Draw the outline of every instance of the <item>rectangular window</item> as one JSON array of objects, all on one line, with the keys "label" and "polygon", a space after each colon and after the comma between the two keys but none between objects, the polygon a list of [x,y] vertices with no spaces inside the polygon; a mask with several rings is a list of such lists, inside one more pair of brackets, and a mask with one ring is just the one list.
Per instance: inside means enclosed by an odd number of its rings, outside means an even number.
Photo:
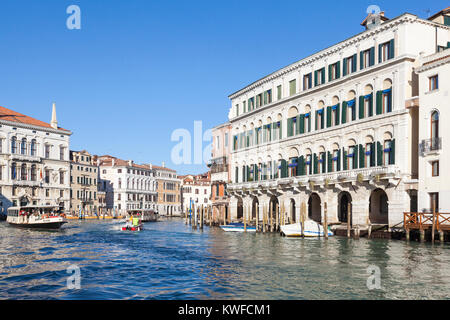
[{"label": "rectangular window", "polygon": [[45,145],[45,158],[48,159],[50,158],[50,145]]},{"label": "rectangular window", "polygon": [[391,140],[388,140],[384,142],[383,162],[383,165],[387,166],[389,165],[391,161],[390,162],[391,152]]},{"label": "rectangular window", "polygon": [[347,166],[348,170],[352,169],[354,168],[355,154],[356,147],[354,146],[350,146],[349,149],[347,157]]},{"label": "rectangular window", "polygon": [[335,80],[339,78],[340,78],[340,62],[338,62],[329,66],[329,81]]},{"label": "rectangular window", "polygon": [[316,86],[320,85],[325,83],[325,69],[323,68],[324,69],[317,70],[316,73]]},{"label": "rectangular window", "polygon": [[244,114],[247,110],[246,109],[246,101],[243,101],[243,112]]},{"label": "rectangular window", "polygon": [[438,81],[438,75],[436,75],[429,78],[429,91],[437,90],[439,88]]},{"label": "rectangular window", "polygon": [[296,81],[295,79],[289,82],[290,93],[290,96],[294,95],[295,93],[296,95]]},{"label": "rectangular window", "polygon": [[278,86],[277,87],[277,100],[281,100],[282,98],[282,86],[280,85]]},{"label": "rectangular window", "polygon": [[435,177],[439,176],[439,161],[433,161],[431,162],[432,172],[432,176]]},{"label": "rectangular window", "polygon": [[239,106],[237,103],[235,107],[236,113],[236,117],[240,116],[239,115]]},{"label": "rectangular window", "polygon": [[384,62],[388,60],[390,56],[390,43],[388,42],[381,45],[380,54],[380,62]]},{"label": "rectangular window", "polygon": [[312,73],[308,73],[310,74],[305,75],[303,79],[303,90],[307,90],[312,88]]},{"label": "rectangular window", "polygon": [[225,147],[228,147],[228,133],[225,133],[225,140],[224,138],[225,142],[224,140]]}]

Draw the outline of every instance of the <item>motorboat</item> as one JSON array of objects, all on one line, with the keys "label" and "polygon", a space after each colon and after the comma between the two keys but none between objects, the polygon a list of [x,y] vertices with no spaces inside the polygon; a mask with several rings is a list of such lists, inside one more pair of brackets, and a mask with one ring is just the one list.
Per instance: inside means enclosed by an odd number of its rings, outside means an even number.
[{"label": "motorboat", "polygon": [[65,218],[65,214],[59,214],[60,207],[48,205],[41,206],[33,205],[29,206],[11,207],[7,209],[7,222],[12,226],[26,228],[49,229],[59,229],[63,224],[67,223]]},{"label": "motorboat", "polygon": [[220,227],[223,231],[228,232],[245,232],[245,229],[246,229],[246,232],[256,232],[256,227],[254,226],[247,225],[245,228],[244,223],[229,223],[229,224],[221,226]]},{"label": "motorboat", "polygon": [[141,219],[137,216],[133,216],[130,220],[127,220],[124,226],[123,225],[121,231],[142,231],[143,229],[143,224]]},{"label": "motorboat", "polygon": [[[280,226],[281,233],[287,237],[325,237],[324,229],[322,225],[312,220],[306,220],[304,223],[304,229],[302,233],[302,227],[300,223],[291,224],[287,225]],[[328,228],[328,236],[334,236],[333,232]]]}]

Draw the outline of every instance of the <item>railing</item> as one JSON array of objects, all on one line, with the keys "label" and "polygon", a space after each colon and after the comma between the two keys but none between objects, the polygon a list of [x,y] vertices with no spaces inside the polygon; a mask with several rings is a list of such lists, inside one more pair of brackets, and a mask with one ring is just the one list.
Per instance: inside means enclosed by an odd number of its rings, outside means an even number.
[{"label": "railing", "polygon": [[212,174],[217,173],[228,172],[228,165],[226,164],[212,164],[211,168],[211,172]]},{"label": "railing", "polygon": [[398,173],[398,169],[395,165],[388,166],[357,169],[328,173],[310,175],[298,176],[283,178],[235,183],[228,185],[229,190],[244,188],[253,188],[260,185],[266,187],[275,187],[279,184],[295,184],[313,182],[316,184],[321,184],[327,181],[330,183],[350,181],[358,180],[360,177],[364,180],[369,180],[378,176],[382,179],[390,176],[394,176]]},{"label": "railing", "polygon": [[424,140],[423,139],[419,146],[421,154],[422,154],[434,151],[441,150],[442,144],[442,138],[440,137],[435,137],[437,138],[433,138]]},{"label": "railing", "polygon": [[427,229],[432,228],[434,219],[436,230],[450,230],[450,213],[435,213],[433,218],[433,213],[429,213],[421,212],[423,213],[418,213],[404,212],[404,229]]}]

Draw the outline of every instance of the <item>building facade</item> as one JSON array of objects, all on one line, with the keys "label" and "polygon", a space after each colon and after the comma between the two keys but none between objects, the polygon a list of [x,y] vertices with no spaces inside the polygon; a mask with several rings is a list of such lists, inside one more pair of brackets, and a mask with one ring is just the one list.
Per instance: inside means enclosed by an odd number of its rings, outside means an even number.
[{"label": "building facade", "polygon": [[98,190],[98,169],[96,162],[91,154],[85,150],[80,151],[70,151],[71,171],[70,177],[71,191],[71,197],[70,210],[72,214],[78,214],[81,212],[87,215],[96,215],[100,213],[99,207]]},{"label": "building facade", "polygon": [[407,13],[393,19],[383,18],[379,25],[372,25],[361,33],[273,73],[230,95],[231,105],[229,116],[232,139],[232,182],[229,186],[231,219],[240,219],[244,214],[250,219],[261,221],[266,213],[271,221],[299,222],[301,210],[311,219],[322,223],[326,211],[328,223],[346,223],[350,212],[352,225],[364,228],[370,225],[379,224],[393,227],[403,222],[403,213],[417,208],[418,144],[417,111],[409,107],[412,99],[419,95],[419,84],[413,70],[420,55],[434,54],[440,46],[446,46],[450,39],[449,26]]},{"label": "building facade", "polygon": [[230,164],[232,160],[230,151],[231,141],[231,126],[228,122],[212,129],[212,135],[213,139],[212,144],[212,156],[209,164],[211,176],[211,193],[212,215],[214,222],[221,222],[229,218],[229,199],[227,191],[227,186],[231,181],[231,175]]},{"label": "building facade", "polygon": [[155,172],[150,164],[137,164],[130,160],[126,161],[109,155],[95,157],[99,167],[100,180],[99,178],[99,191],[105,193],[106,209],[111,213],[121,215],[127,214],[128,210],[152,210],[157,211],[157,183],[155,177]]},{"label": "building facade", "polygon": [[56,108],[53,104],[52,120],[49,124],[0,106],[0,183],[1,191],[0,206],[3,213],[11,206],[40,205],[51,205],[58,206],[62,212],[68,212],[70,207],[70,172],[69,149],[71,132],[58,126],[56,118]]},{"label": "building facade", "polygon": [[201,206],[205,207],[209,207],[211,204],[211,181],[210,174],[208,171],[207,173],[198,175],[187,175],[178,177],[182,180],[181,189],[181,195],[182,209],[184,214],[195,205],[196,208]]},{"label": "building facade", "polygon": [[155,174],[156,183],[157,187],[157,211],[160,215],[167,216],[182,216],[181,201],[181,181],[178,177],[176,171],[172,169],[166,168],[164,162],[161,166],[153,166]]},{"label": "building facade", "polygon": [[450,77],[450,50],[446,50],[436,54],[425,56],[420,59],[418,67],[415,70],[419,77],[420,89],[418,100],[416,104],[419,114],[419,175],[418,212],[432,212],[433,208],[438,212],[450,213],[450,182],[447,175],[450,171],[450,132],[445,127],[446,119],[450,118],[449,103]]}]

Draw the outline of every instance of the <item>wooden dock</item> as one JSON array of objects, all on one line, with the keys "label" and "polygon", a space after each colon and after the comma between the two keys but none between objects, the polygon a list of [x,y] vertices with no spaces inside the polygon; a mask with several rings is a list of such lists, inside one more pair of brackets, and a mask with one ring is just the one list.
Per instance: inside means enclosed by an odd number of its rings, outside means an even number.
[{"label": "wooden dock", "polygon": [[417,230],[420,232],[420,239],[422,242],[425,241],[425,235],[426,231],[430,231],[431,235],[431,241],[434,242],[435,234],[438,231],[440,242],[444,242],[445,232],[450,231],[450,213],[443,213],[437,212],[433,213],[419,212],[420,213],[412,212],[404,212],[404,228],[406,232],[406,237],[408,241],[410,237],[410,232]]}]

